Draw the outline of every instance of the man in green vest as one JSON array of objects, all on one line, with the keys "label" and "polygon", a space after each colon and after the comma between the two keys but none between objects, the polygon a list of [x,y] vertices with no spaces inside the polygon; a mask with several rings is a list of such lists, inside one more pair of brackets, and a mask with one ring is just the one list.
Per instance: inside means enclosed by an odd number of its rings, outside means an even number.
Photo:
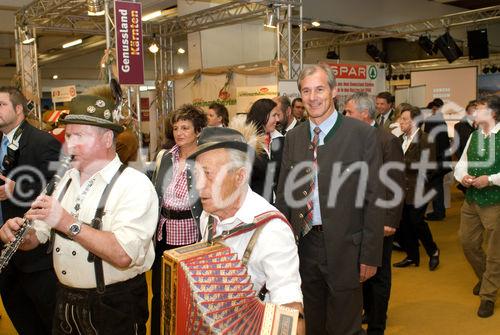
[{"label": "man in green vest", "polygon": [[[479,317],[487,318],[493,315],[498,290],[500,286],[500,133],[500,96],[489,96],[478,100],[478,105],[475,115],[475,120],[479,128],[471,134],[461,157],[455,168],[454,176],[463,186],[467,188],[466,197],[461,210],[461,217],[460,234],[465,256],[480,280],[473,289],[473,294],[480,296],[481,302],[477,313]],[[487,238],[486,245],[486,251],[483,250],[483,238]]]}]

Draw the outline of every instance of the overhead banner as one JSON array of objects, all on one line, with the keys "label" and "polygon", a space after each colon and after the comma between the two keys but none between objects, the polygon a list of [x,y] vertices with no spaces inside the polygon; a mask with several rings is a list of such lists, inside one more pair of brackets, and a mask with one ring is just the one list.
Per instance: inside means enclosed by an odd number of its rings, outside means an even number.
[{"label": "overhead banner", "polygon": [[141,17],[142,5],[140,2],[135,2],[115,1],[115,16],[116,54],[119,82],[124,85],[140,85],[144,84],[143,40],[142,37],[142,21]]},{"label": "overhead banner", "polygon": [[72,100],[77,94],[75,85],[69,85],[71,86],[56,87],[52,88],[51,91],[52,102],[54,103],[61,102],[67,102]]}]

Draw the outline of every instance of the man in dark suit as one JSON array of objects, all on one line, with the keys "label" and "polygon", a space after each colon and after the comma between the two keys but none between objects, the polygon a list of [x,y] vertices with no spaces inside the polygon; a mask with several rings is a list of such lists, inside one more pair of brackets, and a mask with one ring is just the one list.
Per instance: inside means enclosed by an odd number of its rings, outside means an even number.
[{"label": "man in dark suit", "polygon": [[293,99],[291,107],[292,107],[292,114],[297,121],[300,122],[306,121],[307,119],[305,108],[303,104],[302,100],[300,97],[296,97],[298,98]]},{"label": "man in dark suit", "polygon": [[375,129],[359,121],[344,117],[334,109],[333,100],[337,93],[334,72],[325,64],[306,67],[299,76],[298,84],[304,104],[309,114],[309,122],[304,122],[289,132],[286,137],[277,195],[277,207],[286,215],[293,227],[299,243],[299,254],[307,333],[314,334],[344,335],[361,333],[362,292],[361,283],[373,276],[381,264],[383,237],[383,210],[374,204],[381,188],[378,175],[382,160],[381,147]]},{"label": "man in dark suit", "polygon": [[[405,200],[402,219],[399,231],[403,249],[407,252],[407,257],[401,261],[394,264],[394,267],[403,268],[412,265],[419,266],[420,261],[419,246],[420,241],[429,257],[429,268],[431,272],[438,268],[440,252],[434,240],[430,229],[424,217],[427,206],[429,191],[436,173],[436,164],[435,144],[428,139],[427,134],[420,129],[421,112],[419,108],[408,104],[402,104],[399,122],[403,134],[400,138],[404,154],[405,167]],[[420,165],[424,164],[426,155],[429,168],[420,171]]]},{"label": "man in dark suit", "polygon": [[376,109],[378,114],[375,120],[378,126],[385,129],[390,131],[391,128],[390,125],[396,122],[397,118],[396,112],[394,109],[394,96],[389,92],[380,92],[376,97]]},{"label": "man in dark suit", "polygon": [[[0,130],[3,134],[2,142],[8,139],[10,148],[8,153],[1,149],[2,156],[7,156],[3,161],[3,174],[0,178],[6,183],[0,187],[1,210],[3,218],[2,224],[9,219],[15,217],[22,217],[29,208],[34,198],[40,194],[43,186],[47,183],[55,172],[54,166],[49,166],[50,162],[58,162],[61,144],[49,134],[30,125],[24,118],[28,112],[26,98],[14,87],[0,87]],[[0,275],[0,292],[4,306],[14,326],[19,334],[51,334],[53,313],[55,305],[56,277],[53,270],[52,257],[47,252],[47,245],[42,245],[31,251],[18,251]]]},{"label": "man in dark suit", "polygon": [[292,112],[292,107],[290,101],[288,97],[284,95],[272,99],[277,103],[277,107],[280,112],[280,119],[279,130],[284,136],[290,130],[297,126],[299,123],[294,116]]},{"label": "man in dark suit", "polygon": [[428,136],[429,141],[434,143],[436,152],[436,159],[438,166],[431,184],[432,188],[436,191],[436,195],[432,200],[433,212],[427,215],[426,219],[430,221],[439,221],[445,219],[446,213],[444,202],[444,176],[451,171],[449,163],[451,159],[449,152],[450,144],[448,132],[448,128],[441,111],[444,103],[441,99],[437,98],[428,104],[427,108],[432,110],[432,115],[430,116],[424,121],[423,130]]},{"label": "man in dark suit", "polygon": [[[393,238],[401,218],[402,208],[404,176],[403,153],[399,139],[376,124],[374,120],[376,112],[374,101],[364,92],[354,94],[347,99],[344,110],[347,116],[357,119],[376,128],[382,146],[383,164],[397,164],[386,173],[379,175],[384,189],[383,196],[385,203],[380,205],[385,209],[384,226],[384,235],[382,265],[377,270],[377,274],[363,283],[363,305],[365,313],[365,319],[368,325],[367,334],[384,334],[386,326],[387,312],[391,287],[391,259]],[[390,189],[391,181],[394,185]]]}]

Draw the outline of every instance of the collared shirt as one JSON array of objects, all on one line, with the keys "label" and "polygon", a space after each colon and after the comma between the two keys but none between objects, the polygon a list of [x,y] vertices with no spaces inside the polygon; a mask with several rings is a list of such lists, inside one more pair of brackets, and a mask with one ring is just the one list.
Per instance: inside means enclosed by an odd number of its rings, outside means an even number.
[{"label": "collared shirt", "polygon": [[9,144],[13,142],[13,138],[15,133],[21,124],[22,122],[18,125],[8,133],[7,134],[3,134],[8,138],[9,141]]},{"label": "collared shirt", "polygon": [[[319,125],[314,124],[310,119],[310,138],[312,142],[314,135],[314,128],[317,126],[321,129],[319,136],[318,146],[324,145],[324,140],[326,136],[334,126],[338,118],[338,113],[335,109],[334,112],[325,120]],[[315,172],[314,179],[315,177],[312,197],[313,203],[313,212],[312,225],[322,225],[321,212],[319,199],[318,182],[318,176]]]},{"label": "collared shirt", "polygon": [[297,121],[295,117],[293,117],[293,119],[289,126],[285,129],[285,133],[286,133],[290,130],[294,128],[298,121]]},{"label": "collared shirt", "polygon": [[[147,176],[132,168],[127,168],[117,180],[112,189],[107,200],[101,230],[112,232],[120,245],[132,260],[130,265],[125,269],[115,267],[103,260],[104,279],[106,285],[124,281],[149,270],[154,260],[154,247],[152,241],[158,219],[158,198],[154,188]],[[100,199],[104,189],[114,176],[121,164],[117,154],[114,159],[80,186],[80,173],[75,169],[69,170],[60,181],[55,192],[56,199],[70,178],[71,182],[62,200],[61,204],[64,209],[71,213],[75,211],[75,205],[80,196],[81,204],[77,219],[89,224],[94,217]],[[59,280],[62,284],[76,288],[96,288],[94,264],[87,261],[89,252],[77,242],[62,237],[56,234],[53,249],[53,255],[54,269]],[[37,238],[42,243],[46,242],[50,235],[50,227],[42,221],[35,221],[35,226]],[[92,186],[88,187],[90,180],[94,180]],[[87,189],[85,197],[80,193]]]},{"label": "collared shirt", "polygon": [[[170,210],[181,211],[190,210],[188,193],[187,170],[187,166],[185,163],[183,170],[179,170],[180,151],[180,147],[176,145],[169,151],[172,155],[172,179],[165,189],[162,199],[164,200],[161,206]],[[180,220],[167,219],[161,216],[157,230],[158,241],[164,238],[166,243],[172,245],[186,245],[196,242],[198,238],[198,232],[195,220],[193,218]],[[165,225],[166,236],[162,236],[163,225]]]},{"label": "collared shirt", "polygon": [[[454,174],[455,179],[460,183],[468,173],[468,165],[467,152],[470,142],[472,136],[470,136],[467,142],[463,152],[458,162],[455,167]],[[486,134],[482,129],[480,130],[484,136],[489,136],[491,133],[496,134],[500,131],[500,121],[491,130],[489,134]],[[497,174],[490,175],[494,185],[500,186],[500,173],[495,173]]]},{"label": "collared shirt", "polygon": [[407,151],[415,136],[419,130],[419,128],[418,128],[409,136],[403,133],[403,140],[402,147],[404,154]]},{"label": "collared shirt", "polygon": [[[258,293],[264,284],[269,291],[266,300],[276,304],[284,304],[294,302],[302,302],[301,281],[299,270],[299,262],[298,253],[292,230],[285,222],[279,219],[273,219],[266,224],[262,230],[255,245],[247,265],[248,271],[255,289]],[[269,204],[266,200],[254,192],[249,187],[242,205],[233,217],[220,221],[216,216],[216,235],[220,235],[225,230],[229,230],[242,223],[252,223],[257,215],[270,211],[278,210]],[[254,231],[250,231],[227,239],[223,243],[238,255],[241,260]],[[208,231],[207,226],[209,214],[204,211],[200,218],[200,226],[204,242],[208,239]]]}]

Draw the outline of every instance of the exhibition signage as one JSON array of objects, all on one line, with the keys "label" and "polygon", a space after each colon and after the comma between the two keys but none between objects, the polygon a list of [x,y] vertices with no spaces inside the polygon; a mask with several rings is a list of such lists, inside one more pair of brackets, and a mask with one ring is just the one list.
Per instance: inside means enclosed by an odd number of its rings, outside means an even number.
[{"label": "exhibition signage", "polygon": [[365,92],[373,96],[385,90],[385,69],[380,69],[376,64],[343,64],[329,63],[328,65],[333,69],[337,82],[338,96],[343,97],[350,95],[355,92]]},{"label": "exhibition signage", "polygon": [[115,1],[115,16],[116,54],[119,82],[124,85],[140,85],[144,84],[143,44],[142,33],[142,21],[141,17],[142,5],[140,2],[135,2]]},{"label": "exhibition signage", "polygon": [[75,85],[71,85],[69,86],[59,87],[55,87],[51,89],[51,93],[52,101],[53,103],[62,102],[67,102],[72,100],[77,95],[76,92],[76,87]]}]

